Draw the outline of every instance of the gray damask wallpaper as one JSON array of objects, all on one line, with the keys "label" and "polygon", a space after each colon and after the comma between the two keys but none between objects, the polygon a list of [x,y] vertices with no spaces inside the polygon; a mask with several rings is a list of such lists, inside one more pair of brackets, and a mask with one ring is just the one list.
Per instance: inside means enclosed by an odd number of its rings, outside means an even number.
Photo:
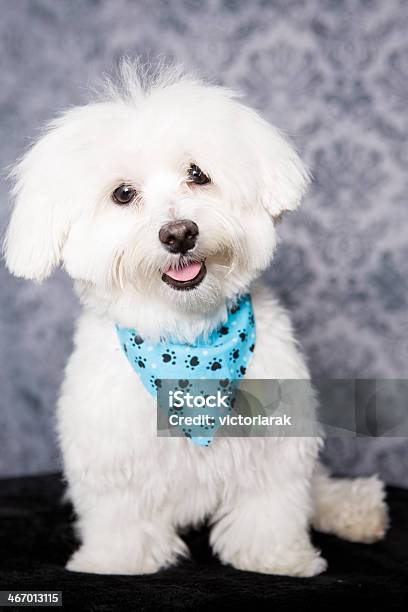
[{"label": "gray damask wallpaper", "polygon": [[[86,87],[104,72],[109,72],[122,55],[149,57],[163,56],[186,63],[217,82],[245,91],[248,101],[292,136],[316,178],[301,212],[285,220],[281,229],[282,243],[268,278],[291,311],[300,339],[315,375],[346,377],[407,377],[408,337],[408,150],[406,142],[408,134],[408,1],[402,0],[20,0],[16,2],[0,0],[0,166],[6,169],[36,135],[39,126],[61,108],[86,100]],[[62,272],[39,287],[13,279],[0,267],[1,288],[0,345],[0,475],[56,470],[59,462],[53,435],[54,402],[71,342],[73,323],[78,307],[69,282]],[[388,481],[408,485],[408,445],[405,439],[349,441],[331,440],[325,453],[336,470],[351,473],[380,472]],[[8,187],[4,179],[0,186],[2,228],[8,216]]]}]

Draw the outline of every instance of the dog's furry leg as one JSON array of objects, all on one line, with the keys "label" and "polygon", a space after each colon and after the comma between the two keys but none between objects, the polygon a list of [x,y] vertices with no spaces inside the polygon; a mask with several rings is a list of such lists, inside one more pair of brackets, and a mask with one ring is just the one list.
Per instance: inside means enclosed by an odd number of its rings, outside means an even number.
[{"label": "dog's furry leg", "polygon": [[219,514],[214,517],[215,523],[212,529],[210,540],[213,550],[218,556],[222,563],[229,564],[237,569],[262,573],[306,577],[314,576],[326,570],[327,564],[320,554],[311,544],[307,527],[307,516],[303,512],[305,504],[302,488],[295,486],[298,490],[256,493],[244,491],[236,497],[230,507],[224,506],[220,507]]},{"label": "dog's furry leg", "polygon": [[[257,478],[250,472],[240,478],[236,477],[234,482],[228,482],[218,507],[212,518],[213,524],[210,539],[211,546],[222,562],[244,571],[304,577],[314,576],[326,570],[327,564],[317,549],[311,543],[309,531],[312,507],[310,482],[315,469],[320,440],[313,438],[297,438],[293,437],[274,441],[266,446],[267,452],[257,465]],[[231,450],[237,452],[243,444],[238,438],[230,442]],[[254,440],[247,440],[247,447]],[[257,448],[258,456],[262,457]]]},{"label": "dog's furry leg", "polygon": [[154,573],[177,562],[179,558],[188,555],[187,547],[177,534],[168,517],[163,511],[158,515],[149,515],[138,508],[137,494],[133,496],[132,491],[113,488],[93,496],[90,490],[80,490],[77,484],[74,497],[76,508],[81,511],[76,528],[83,545],[72,555],[66,567],[69,571],[103,574],[116,574],[133,575]]},{"label": "dog's furry leg", "polygon": [[382,539],[386,532],[389,524],[388,513],[383,482],[376,476],[365,478],[332,478],[324,467],[320,465],[314,477],[313,488],[313,496],[314,510],[312,522],[313,527],[321,532],[332,533],[342,538],[355,542],[372,543]]}]

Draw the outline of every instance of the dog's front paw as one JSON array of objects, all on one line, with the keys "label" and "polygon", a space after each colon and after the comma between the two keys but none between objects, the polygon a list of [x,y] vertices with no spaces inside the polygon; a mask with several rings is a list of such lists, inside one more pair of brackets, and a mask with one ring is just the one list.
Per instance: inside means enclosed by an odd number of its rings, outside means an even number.
[{"label": "dog's front paw", "polygon": [[232,565],[237,569],[267,574],[272,574],[299,577],[311,577],[319,574],[323,572],[327,569],[327,561],[321,557],[319,552],[311,547],[301,550],[287,550],[279,554],[271,553],[259,559],[253,559],[247,558],[245,554],[240,553],[228,561]]},{"label": "dog's front paw", "polygon": [[66,566],[67,570],[75,572],[100,574],[138,575],[155,573],[161,569],[162,565],[152,557],[144,556],[143,559],[126,559],[125,556],[116,558],[107,552],[103,551],[90,550],[83,547],[72,555]]}]

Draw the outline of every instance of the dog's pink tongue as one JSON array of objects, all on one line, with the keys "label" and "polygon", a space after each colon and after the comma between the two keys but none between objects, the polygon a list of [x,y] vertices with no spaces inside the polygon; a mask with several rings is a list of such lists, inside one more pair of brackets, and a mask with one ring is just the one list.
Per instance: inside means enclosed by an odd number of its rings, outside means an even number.
[{"label": "dog's pink tongue", "polygon": [[201,267],[201,263],[194,262],[182,267],[177,269],[173,268],[170,268],[164,273],[168,276],[178,281],[188,281],[193,279],[197,276],[200,271]]}]

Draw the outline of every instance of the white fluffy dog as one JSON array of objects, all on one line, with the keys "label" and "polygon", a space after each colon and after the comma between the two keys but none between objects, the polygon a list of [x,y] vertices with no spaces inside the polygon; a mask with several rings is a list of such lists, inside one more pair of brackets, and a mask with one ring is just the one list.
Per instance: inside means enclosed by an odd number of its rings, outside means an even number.
[{"label": "white fluffy dog", "polygon": [[217,438],[209,448],[198,447],[185,437],[157,437],[155,401],[123,355],[114,324],[134,328],[153,344],[170,338],[187,344],[219,327],[227,318],[227,307],[241,295],[251,291],[257,331],[256,347],[246,377],[274,379],[308,379],[308,370],[294,338],[289,318],[266,287],[253,283],[270,263],[276,246],[276,222],[284,212],[297,209],[308,182],[308,174],[294,149],[277,131],[227,89],[204,84],[175,69],[166,69],[150,80],[125,63],[120,87],[109,86],[97,101],[68,111],[55,120],[15,168],[15,206],[5,242],[6,265],[14,275],[42,281],[61,263],[74,281],[84,309],[75,334],[75,349],[68,363],[58,406],[58,428],[69,492],[77,514],[81,546],[68,563],[69,570],[113,574],[145,574],[167,567],[188,551],[177,531],[209,518],[211,525],[211,546],[222,562],[243,570],[310,577],[326,569],[326,562],[310,542],[309,526],[356,541],[371,542],[383,537],[387,522],[382,483],[375,479],[331,479],[318,462],[320,438]]}]

